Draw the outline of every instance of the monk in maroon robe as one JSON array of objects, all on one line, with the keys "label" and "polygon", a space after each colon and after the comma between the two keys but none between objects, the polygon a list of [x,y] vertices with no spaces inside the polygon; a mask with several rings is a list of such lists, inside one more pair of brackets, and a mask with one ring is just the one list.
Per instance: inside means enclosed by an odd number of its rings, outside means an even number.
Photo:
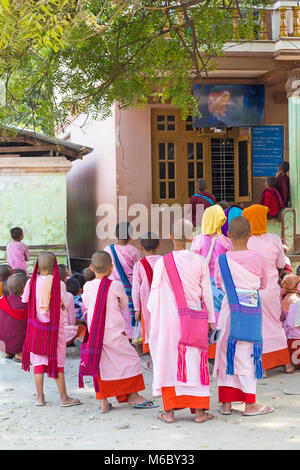
[{"label": "monk in maroon robe", "polygon": [[289,163],[285,161],[282,161],[278,167],[278,171],[276,175],[276,188],[280,193],[282,197],[284,203],[284,207],[288,207],[290,200],[290,184],[289,175],[288,177],[287,173],[289,170]]},{"label": "monk in maroon robe", "polygon": [[27,319],[27,304],[22,302],[21,297],[25,286],[26,280],[22,274],[15,274],[8,279],[7,284],[7,288],[9,292],[9,296],[4,296],[0,298],[0,350],[6,353],[6,358],[14,358],[17,362],[21,362],[22,351],[26,333]]},{"label": "monk in maroon robe", "polygon": [[273,176],[267,178],[266,183],[265,181],[266,188],[263,192],[260,198],[259,204],[269,208],[268,216],[267,214],[268,219],[274,218],[278,218],[279,213],[285,206],[282,198],[280,193],[276,188],[276,178]]}]

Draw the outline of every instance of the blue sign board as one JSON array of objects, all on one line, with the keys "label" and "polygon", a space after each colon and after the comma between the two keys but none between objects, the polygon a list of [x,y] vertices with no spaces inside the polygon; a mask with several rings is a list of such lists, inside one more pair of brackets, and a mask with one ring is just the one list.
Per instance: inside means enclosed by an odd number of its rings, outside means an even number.
[{"label": "blue sign board", "polygon": [[263,126],[252,128],[252,177],[260,177],[275,176],[280,162],[284,160],[284,126]]},{"label": "blue sign board", "polygon": [[243,126],[248,127],[264,125],[264,85],[224,85],[216,84],[214,85],[194,85],[194,95],[198,103],[199,115],[194,117],[193,123],[194,127],[222,127]]}]

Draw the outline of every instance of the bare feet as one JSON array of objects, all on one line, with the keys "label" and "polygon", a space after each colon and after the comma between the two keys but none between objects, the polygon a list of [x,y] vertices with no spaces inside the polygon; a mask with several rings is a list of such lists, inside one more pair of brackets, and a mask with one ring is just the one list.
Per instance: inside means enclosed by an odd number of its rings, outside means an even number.
[{"label": "bare feet", "polygon": [[170,424],[174,422],[174,410],[169,410],[171,411],[161,412],[157,417],[157,418],[165,423]]},{"label": "bare feet", "polygon": [[285,372],[287,374],[292,374],[294,372],[295,368],[292,364],[288,364],[284,366]]},{"label": "bare feet", "polygon": [[200,424],[207,422],[205,421],[211,420],[215,417],[209,413],[205,412],[204,409],[197,409],[195,410],[196,416],[194,421],[197,423],[202,423]]}]

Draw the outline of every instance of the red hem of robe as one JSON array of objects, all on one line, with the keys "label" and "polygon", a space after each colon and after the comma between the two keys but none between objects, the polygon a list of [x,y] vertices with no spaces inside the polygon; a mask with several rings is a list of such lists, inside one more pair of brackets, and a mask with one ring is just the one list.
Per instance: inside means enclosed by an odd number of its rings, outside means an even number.
[{"label": "red hem of robe", "polygon": [[86,326],[82,325],[78,325],[77,333],[75,337],[66,343],[67,346],[71,345],[74,341],[75,339],[80,337],[85,336],[86,330]]},{"label": "red hem of robe", "polygon": [[214,343],[208,346],[208,359],[215,359],[216,351],[216,343]]},{"label": "red hem of robe", "polygon": [[195,409],[202,409],[209,410],[210,406],[210,397],[201,397],[188,395],[184,395],[176,396],[175,387],[162,387],[162,396],[164,408],[164,411],[174,410],[178,410],[186,408],[190,408],[192,414],[195,413]]},{"label": "red hem of robe", "polygon": [[141,310],[141,324],[142,328],[143,346],[143,354],[150,353],[150,351],[148,343],[145,343],[145,325],[143,316],[143,312]]},{"label": "red hem of robe", "polygon": [[252,394],[246,393],[241,390],[237,388],[230,387],[224,386],[220,386],[218,387],[219,397],[219,402],[222,403],[240,402],[249,403],[256,403],[256,394]]},{"label": "red hem of robe", "polygon": [[267,353],[262,355],[262,361],[263,369],[265,370],[269,370],[277,367],[286,365],[291,363],[290,355],[289,352],[288,348],[286,348],[281,350],[270,352],[272,353]]},{"label": "red hem of robe", "polygon": [[[43,374],[48,372],[48,366],[46,365],[40,365],[38,366],[34,366],[34,374]],[[64,373],[64,367],[58,367],[58,373]]]},{"label": "red hem of robe", "polygon": [[126,403],[128,400],[128,395],[132,393],[136,393],[145,389],[144,379],[142,374],[133,377],[117,380],[110,380],[102,381],[100,378],[98,379],[100,391],[96,393],[96,399],[98,400],[107,398],[112,397],[116,397],[119,403]]}]

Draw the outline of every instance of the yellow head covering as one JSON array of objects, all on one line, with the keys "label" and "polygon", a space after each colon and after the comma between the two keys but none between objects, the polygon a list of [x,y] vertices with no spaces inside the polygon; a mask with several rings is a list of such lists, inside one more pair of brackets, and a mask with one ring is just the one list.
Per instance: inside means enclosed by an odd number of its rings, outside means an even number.
[{"label": "yellow head covering", "polygon": [[221,234],[221,227],[223,226],[227,219],[222,208],[217,204],[210,207],[205,210],[203,215],[202,222],[202,235],[208,235],[218,233],[216,234]]},{"label": "yellow head covering", "polygon": [[259,235],[267,233],[267,217],[268,209],[266,206],[255,204],[243,210],[242,216],[249,220],[252,235]]}]

